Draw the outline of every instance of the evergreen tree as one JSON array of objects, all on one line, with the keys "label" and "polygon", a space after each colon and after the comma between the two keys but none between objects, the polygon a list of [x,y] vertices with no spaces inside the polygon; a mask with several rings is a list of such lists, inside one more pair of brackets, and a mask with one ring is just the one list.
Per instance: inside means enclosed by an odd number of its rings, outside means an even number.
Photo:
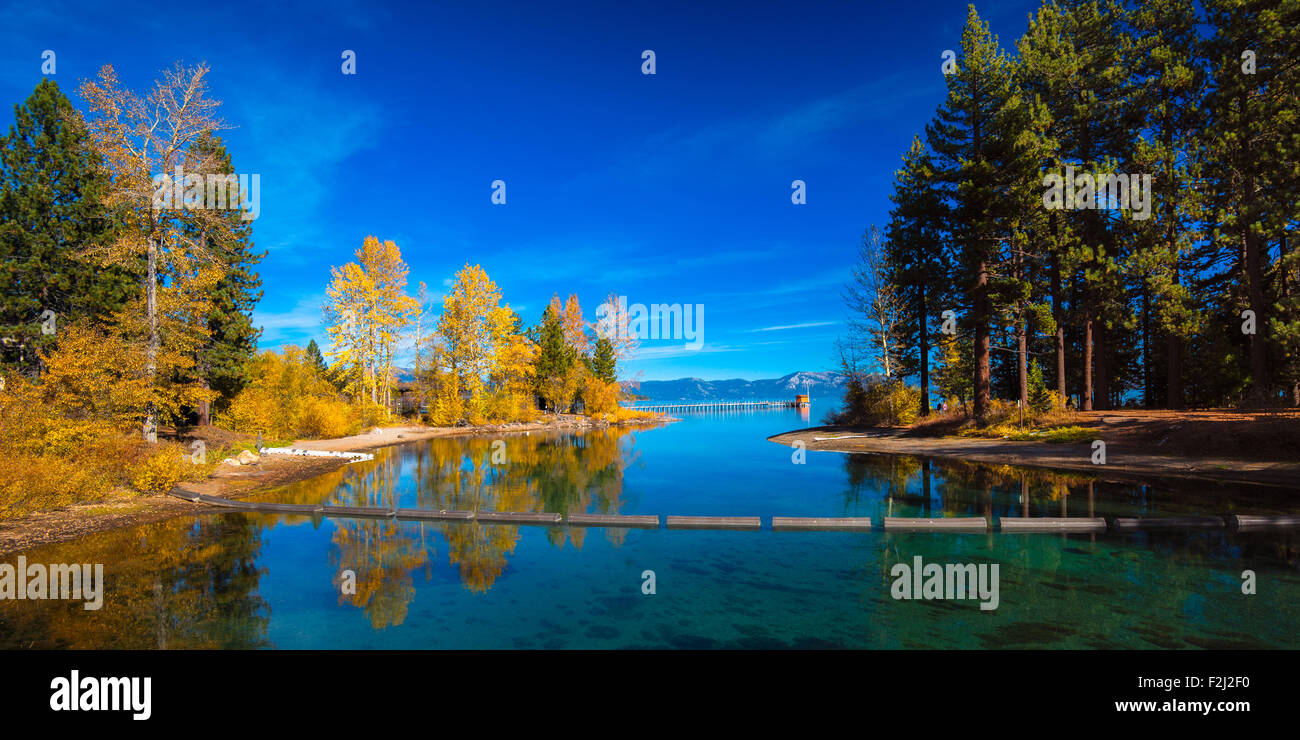
[{"label": "evergreen tree", "polygon": [[[1212,82],[1206,104],[1209,115],[1207,180],[1214,226],[1205,256],[1211,272],[1214,265],[1229,265],[1235,280],[1219,283],[1229,289],[1213,297],[1233,304],[1234,324],[1242,325],[1241,311],[1251,310],[1256,318],[1254,334],[1245,334],[1250,396],[1255,403],[1270,401],[1274,393],[1270,362],[1273,329],[1282,327],[1284,336],[1296,317],[1271,315],[1270,296],[1279,292],[1270,282],[1272,244],[1282,245],[1288,227],[1294,227],[1298,214],[1295,162],[1300,151],[1296,120],[1300,110],[1296,92],[1300,79],[1295,66],[1300,47],[1300,3],[1253,0],[1210,0],[1204,4],[1215,35],[1205,44]],[[1251,52],[1253,60],[1242,58]]]},{"label": "evergreen tree", "polygon": [[[101,202],[108,177],[90,143],[83,120],[53,81],[42,80],[25,103],[14,108],[15,122],[6,137],[0,137],[0,360],[31,372],[38,366],[37,350],[46,349],[57,339],[58,324],[83,319],[102,324],[138,292],[140,275],[125,265],[103,268],[79,256],[84,248],[106,240],[113,229]],[[53,333],[42,332],[43,313],[54,312]]]},{"label": "evergreen tree", "polygon": [[309,342],[305,350],[306,359],[312,368],[314,368],[322,377],[326,376],[328,369],[327,365],[316,341],[312,338]]},{"label": "evergreen tree", "polygon": [[[1139,294],[1142,334],[1143,395],[1146,406],[1183,407],[1183,346],[1197,327],[1198,315],[1188,285],[1188,259],[1200,236],[1197,226],[1202,215],[1201,198],[1194,185],[1200,177],[1204,148],[1199,140],[1206,121],[1201,105],[1207,80],[1198,59],[1197,12],[1192,0],[1156,0],[1135,5],[1129,17],[1136,36],[1127,51],[1135,85],[1133,104],[1144,116],[1142,133],[1129,156],[1129,171],[1152,174],[1152,217],[1145,221],[1129,221],[1137,243],[1126,270]],[[1164,336],[1163,354],[1157,348],[1156,336]],[[1165,367],[1163,380],[1154,370],[1159,363]]]},{"label": "evergreen tree", "polygon": [[593,347],[593,353],[587,361],[589,371],[594,377],[605,383],[613,383],[616,379],[616,360],[613,343],[606,337],[597,337]]},{"label": "evergreen tree", "polygon": [[[235,209],[222,212],[229,224],[228,229],[219,231],[217,239],[210,230],[192,236],[202,241],[207,252],[221,262],[221,276],[209,296],[211,307],[206,317],[209,334],[196,359],[196,372],[201,384],[218,392],[218,404],[228,403],[245,385],[245,365],[255,354],[261,330],[252,325],[252,311],[262,296],[261,280],[254,267],[267,254],[254,252],[251,238],[252,220],[244,220],[242,210]],[[197,139],[193,147],[197,160],[207,162],[215,174],[234,174],[231,159],[220,138],[207,131]],[[199,424],[210,423],[206,404],[200,403]],[[240,196],[238,186],[230,187],[228,200],[238,204]]]},{"label": "evergreen tree", "polygon": [[916,137],[904,159],[904,166],[896,173],[890,222],[887,228],[886,259],[889,278],[899,299],[899,336],[904,340],[897,356],[902,376],[918,375],[921,395],[919,416],[927,416],[930,411],[930,363],[932,328],[949,297],[952,279],[947,270],[943,244],[942,204],[933,181],[934,170],[922,141]]},{"label": "evergreen tree", "polygon": [[567,375],[576,361],[576,356],[565,342],[562,312],[556,309],[556,303],[552,302],[544,311],[537,333],[536,341],[539,350],[535,360],[535,371],[534,375],[537,396],[557,411],[550,390],[551,384]]},{"label": "evergreen tree", "polygon": [[956,72],[947,76],[947,98],[926,131],[947,206],[946,217],[956,256],[956,281],[966,297],[965,324],[973,332],[974,352],[973,404],[975,417],[983,421],[989,409],[991,390],[990,365],[991,327],[995,314],[993,277],[1005,242],[1009,237],[1004,222],[1012,205],[1006,197],[1011,184],[1008,165],[1016,132],[1007,129],[1005,116],[1012,93],[1012,67],[972,4],[969,8]]}]

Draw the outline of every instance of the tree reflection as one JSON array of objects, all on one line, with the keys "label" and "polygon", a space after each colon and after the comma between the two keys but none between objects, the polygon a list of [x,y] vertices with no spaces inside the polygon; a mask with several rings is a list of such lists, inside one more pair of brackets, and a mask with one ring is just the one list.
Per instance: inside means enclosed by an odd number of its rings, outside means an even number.
[{"label": "tree reflection", "polygon": [[107,533],[23,553],[29,563],[104,563],[103,606],[98,611],[85,611],[82,600],[0,600],[0,648],[74,648],[145,649],[256,648],[268,646],[269,607],[257,592],[262,572],[255,563],[261,549],[261,526],[255,518],[240,513],[189,519],[174,519]]},{"label": "tree reflection", "polygon": [[[558,432],[517,434],[498,439],[483,437],[436,438],[412,451],[389,450],[371,463],[357,464],[285,490],[278,501],[392,509],[402,507],[441,510],[574,513],[619,513],[626,505],[623,496],[623,472],[634,459],[634,431],[613,427],[576,434]],[[448,564],[457,567],[461,583],[472,592],[487,592],[504,571],[520,537],[519,526],[453,521],[415,523],[384,519],[338,519],[332,540],[336,585],[342,586],[342,571],[351,570],[356,576],[356,593],[340,593],[340,601],[362,608],[376,628],[402,624],[414,592],[413,571],[423,568],[429,578],[435,551],[424,533],[430,528],[446,540]],[[585,540],[586,528],[557,526],[546,528],[547,540],[559,548],[569,543],[580,550]],[[605,536],[618,547],[627,533],[619,528],[604,528]],[[404,490],[410,494],[414,480],[414,501],[401,499]],[[412,469],[409,478],[403,478],[403,464]]]}]

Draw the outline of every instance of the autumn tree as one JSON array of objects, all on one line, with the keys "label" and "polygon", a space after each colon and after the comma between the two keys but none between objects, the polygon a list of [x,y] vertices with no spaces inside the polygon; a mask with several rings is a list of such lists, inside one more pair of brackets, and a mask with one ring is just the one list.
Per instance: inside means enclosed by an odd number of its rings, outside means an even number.
[{"label": "autumn tree", "polygon": [[417,307],[416,299],[404,294],[409,269],[401,257],[400,248],[392,241],[380,242],[375,236],[368,236],[356,253],[356,261],[331,269],[332,280],[327,288],[325,310],[331,345],[327,352],[333,367],[345,380],[345,390],[356,398],[368,397],[371,404],[391,408],[392,365],[397,346]]},{"label": "autumn tree", "polygon": [[[490,378],[515,328],[514,315],[508,305],[502,305],[500,290],[480,265],[466,265],[457,273],[451,290],[443,300],[442,312],[430,341],[433,356],[454,382],[446,383],[438,396],[443,405],[453,405],[464,395],[469,406],[467,412],[470,417],[482,416],[485,409],[484,401]],[[460,418],[442,421],[456,422]]]},{"label": "autumn tree", "polygon": [[854,343],[871,348],[869,353],[879,370],[888,381],[898,373],[898,359],[902,351],[902,337],[901,318],[903,303],[895,284],[890,280],[888,258],[885,242],[880,230],[874,224],[863,235],[858,252],[858,260],[852,269],[850,283],[844,288],[843,297],[849,312],[848,326]]},{"label": "autumn tree", "polygon": [[[195,234],[215,238],[230,228],[230,221],[219,209],[186,207],[203,186],[197,173],[216,171],[217,167],[205,158],[214,154],[194,147],[201,136],[224,127],[215,114],[219,102],[208,97],[206,64],[188,68],[179,64],[164,73],[145,98],[122,86],[112,66],[102,67],[97,80],[86,80],[80,88],[91,113],[89,126],[95,149],[113,177],[102,201],[120,225],[111,239],[86,251],[107,267],[132,269],[141,261],[145,262],[143,300],[119,317],[120,328],[130,336],[138,337],[145,347],[145,371],[156,392],[143,410],[143,437],[156,442],[160,412],[175,416],[182,407],[193,407],[212,397],[209,392],[177,378],[192,378],[195,354],[209,336],[204,320],[212,309],[208,297],[221,277],[205,240]],[[176,169],[189,173],[181,183],[169,182]],[[184,192],[181,204],[172,197],[173,189]]]}]

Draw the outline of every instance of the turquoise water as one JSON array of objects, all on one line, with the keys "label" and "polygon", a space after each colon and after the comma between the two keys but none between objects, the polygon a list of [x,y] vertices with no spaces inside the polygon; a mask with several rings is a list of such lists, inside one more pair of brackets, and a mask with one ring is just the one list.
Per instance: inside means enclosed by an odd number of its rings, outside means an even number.
[{"label": "turquoise water", "polygon": [[[541,648],[1296,648],[1300,595],[1300,536],[1285,533],[1177,532],[1090,535],[633,530],[325,519],[240,513],[180,518],[26,552],[28,562],[103,562],[108,580],[104,609],[93,613],[72,602],[0,601],[0,647]],[[908,457],[809,452],[805,464],[792,463],[792,450],[764,438],[811,423],[794,409],[691,416],[661,428],[538,434],[437,440],[384,450],[377,459],[261,496],[275,501],[491,510],[754,516],[1133,516],[1293,512],[1294,489],[1117,484],[1075,473],[945,463]],[[999,607],[984,612],[975,600],[898,600],[891,597],[892,566],[922,562],[999,565]],[[1256,594],[1241,593],[1244,570],[1256,575]],[[343,571],[355,573],[356,593],[341,593]],[[654,571],[655,594],[642,593],[643,572]]]}]

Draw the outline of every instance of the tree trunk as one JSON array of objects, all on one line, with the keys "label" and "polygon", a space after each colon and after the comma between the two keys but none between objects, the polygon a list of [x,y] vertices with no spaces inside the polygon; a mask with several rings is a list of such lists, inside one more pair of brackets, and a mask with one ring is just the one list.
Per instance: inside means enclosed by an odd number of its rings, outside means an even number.
[{"label": "tree trunk", "polygon": [[[197,406],[198,424],[201,426],[209,426],[211,422],[210,417],[210,402],[206,398],[199,401]],[[210,389],[210,384],[206,377],[202,375],[199,378],[199,384],[202,390],[206,391]]]},{"label": "tree trunk", "polygon": [[1028,409],[1027,364],[1027,330],[1024,318],[1022,318],[1017,321],[1016,328],[1018,375],[1019,400],[1021,409]]},{"label": "tree trunk", "polygon": [[1083,354],[1083,378],[1082,411],[1093,411],[1093,375],[1092,371],[1093,357],[1093,321],[1091,316],[1084,321]]},{"label": "tree trunk", "polygon": [[1148,409],[1155,407],[1153,375],[1151,371],[1152,360],[1151,351],[1150,303],[1149,288],[1143,279],[1141,296],[1142,328],[1142,362],[1143,384],[1143,406]]},{"label": "tree trunk", "polygon": [[989,295],[987,261],[981,260],[978,267],[975,295],[975,332],[974,339],[975,367],[974,390],[974,415],[982,423],[987,415],[990,403],[990,331],[991,299]]},{"label": "tree trunk", "polygon": [[920,391],[920,403],[919,416],[923,418],[929,416],[931,410],[929,382],[929,370],[928,366],[929,354],[927,310],[925,288],[922,284],[920,294],[920,310],[918,315],[919,329]]},{"label": "tree trunk", "polygon": [[[149,334],[147,344],[146,372],[151,392],[154,390],[157,367],[157,357],[160,347],[157,310],[157,241],[151,233],[147,240],[146,308]],[[152,399],[147,404],[142,433],[145,442],[156,443],[158,422],[156,405]]]},{"label": "tree trunk", "polygon": [[1064,318],[1061,303],[1061,276],[1058,256],[1052,255],[1052,277],[1051,284],[1053,318],[1056,325],[1056,329],[1053,342],[1056,365],[1056,385],[1062,401],[1067,397],[1066,389],[1065,344]]},{"label": "tree trunk", "polygon": [[1245,235],[1245,250],[1249,306],[1255,317],[1255,333],[1250,335],[1249,345],[1252,375],[1253,395],[1256,402],[1263,403],[1270,397],[1266,347],[1264,340],[1264,330],[1267,325],[1262,282],[1263,271],[1260,238],[1258,234],[1248,229]]},{"label": "tree trunk", "polygon": [[1095,342],[1094,353],[1096,368],[1094,381],[1095,387],[1094,410],[1108,410],[1112,408],[1111,398],[1108,331],[1104,321],[1098,320],[1094,327]]}]

